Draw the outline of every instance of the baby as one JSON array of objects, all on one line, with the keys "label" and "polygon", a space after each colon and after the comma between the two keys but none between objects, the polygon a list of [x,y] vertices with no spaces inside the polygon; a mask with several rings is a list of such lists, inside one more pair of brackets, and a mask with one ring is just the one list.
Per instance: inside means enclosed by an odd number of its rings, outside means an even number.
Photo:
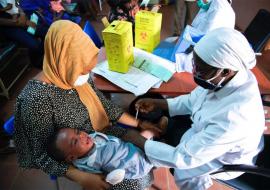
[{"label": "baby", "polygon": [[[93,173],[103,173],[108,174],[106,180],[113,185],[122,181],[124,178],[129,179],[136,179],[141,178],[149,173],[153,167],[153,166],[144,153],[144,152],[134,145],[123,141],[115,137],[97,132],[89,134],[83,131],[77,129],[67,128],[62,128],[53,135],[48,144],[48,152],[51,157],[58,161],[66,161],[71,163],[79,169]],[[167,125],[167,120],[161,120],[158,124],[160,128],[165,128],[164,125]],[[121,173],[109,175],[110,172],[114,172],[116,170]],[[113,180],[109,179],[111,175],[115,178]]]}]

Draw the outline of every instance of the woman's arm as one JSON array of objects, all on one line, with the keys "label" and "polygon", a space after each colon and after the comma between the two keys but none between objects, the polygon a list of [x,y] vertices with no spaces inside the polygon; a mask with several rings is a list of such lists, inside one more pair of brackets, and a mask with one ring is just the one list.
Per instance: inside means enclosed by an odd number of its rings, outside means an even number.
[{"label": "woman's arm", "polygon": [[133,127],[138,127],[143,130],[149,130],[155,133],[160,133],[161,131],[151,123],[146,121],[141,121],[136,119],[131,115],[123,111],[120,107],[116,105],[111,101],[104,97],[104,95],[98,90],[94,84],[92,79],[90,78],[88,82],[89,82],[92,87],[101,101],[106,112],[109,118],[109,120],[113,122],[113,124],[114,126],[116,122],[120,123]]},{"label": "woman's arm", "polygon": [[134,127],[138,127],[139,123],[139,120],[135,119],[134,117],[129,114],[125,112],[124,112],[118,120],[119,123],[124,123],[122,124],[128,125]]},{"label": "woman's arm", "polygon": [[87,190],[102,190],[109,189],[110,185],[106,182],[105,181],[104,176],[99,174],[94,174],[81,171],[70,165],[66,173],[66,177],[78,183]]}]

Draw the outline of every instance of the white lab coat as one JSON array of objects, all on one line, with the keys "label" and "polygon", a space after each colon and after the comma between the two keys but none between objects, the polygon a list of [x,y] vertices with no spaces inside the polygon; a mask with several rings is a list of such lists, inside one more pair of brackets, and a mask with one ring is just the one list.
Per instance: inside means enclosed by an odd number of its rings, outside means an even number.
[{"label": "white lab coat", "polygon": [[[148,140],[145,145],[145,151],[150,160],[157,166],[175,167],[175,180],[177,184],[182,190],[187,189],[205,189],[212,185],[212,181],[209,174],[214,171],[222,167],[223,164],[253,164],[254,158],[263,147],[263,133],[265,121],[263,108],[257,82],[255,77],[251,71],[239,71],[232,80],[227,83],[222,89],[216,92],[211,91],[198,87],[189,94],[166,100],[168,103],[170,116],[190,114],[193,122],[192,126],[182,137],[178,146],[174,147],[158,142]],[[221,173],[215,177],[223,180],[234,178],[240,175],[240,173]]]},{"label": "white lab coat", "polygon": [[205,33],[217,28],[224,27],[234,28],[235,24],[235,15],[234,11],[231,6],[228,2],[227,0],[212,0],[212,1],[208,10],[200,9],[198,13],[194,19],[191,25]]}]

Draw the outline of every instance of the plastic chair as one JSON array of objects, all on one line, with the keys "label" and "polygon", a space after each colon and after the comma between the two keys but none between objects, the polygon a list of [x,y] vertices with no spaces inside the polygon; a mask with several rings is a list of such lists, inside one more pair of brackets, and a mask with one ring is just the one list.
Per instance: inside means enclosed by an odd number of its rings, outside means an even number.
[{"label": "plastic chair", "polygon": [[262,49],[264,45],[270,37],[270,12],[264,9],[260,9],[256,15],[248,26],[244,32],[244,34],[247,39],[255,52],[260,52]]},{"label": "plastic chair", "polygon": [[98,35],[93,27],[90,23],[89,21],[86,21],[83,31],[90,37],[96,46],[96,47],[101,48],[102,44],[102,43]]},{"label": "plastic chair", "polygon": [[[4,124],[3,129],[4,127],[5,132],[9,135],[13,135],[15,130],[14,127],[14,116],[11,116]],[[51,175],[50,174],[50,179],[55,182],[56,188],[57,190],[61,189],[59,187],[59,184],[57,176]]]}]

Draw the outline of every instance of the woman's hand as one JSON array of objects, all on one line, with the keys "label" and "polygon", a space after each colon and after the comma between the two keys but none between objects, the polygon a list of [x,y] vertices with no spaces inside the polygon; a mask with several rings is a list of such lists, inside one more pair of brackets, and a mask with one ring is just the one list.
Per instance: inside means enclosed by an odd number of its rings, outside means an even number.
[{"label": "woman's hand", "polygon": [[66,176],[70,179],[80,184],[84,189],[89,190],[105,190],[110,188],[110,184],[107,183],[104,176],[100,174],[95,174],[81,171],[70,165],[66,173]]}]

